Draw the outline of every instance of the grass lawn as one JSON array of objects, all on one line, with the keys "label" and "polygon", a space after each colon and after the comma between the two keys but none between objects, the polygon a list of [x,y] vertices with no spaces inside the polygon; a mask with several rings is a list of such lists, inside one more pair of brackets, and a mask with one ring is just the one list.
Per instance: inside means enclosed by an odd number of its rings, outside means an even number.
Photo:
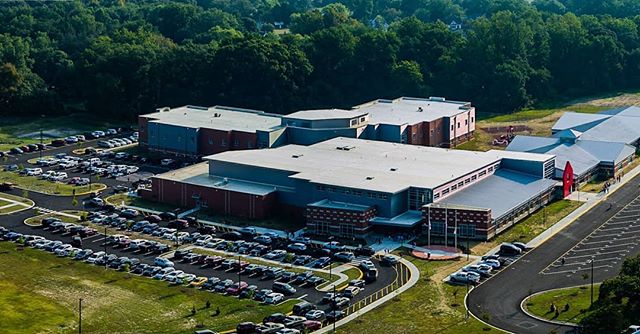
[{"label": "grass lawn", "polygon": [[[46,213],[48,214],[43,214],[28,218],[25,221],[26,225],[35,226],[41,225],[42,219],[51,217],[55,217],[60,219],[61,221],[69,223],[76,223],[80,220],[66,215],[61,215],[57,213]],[[80,217],[86,212],[82,211],[70,210],[66,210],[61,212]]]},{"label": "grass lawn", "polygon": [[8,182],[12,183],[18,187],[26,190],[64,196],[72,196],[75,189],[76,195],[83,195],[95,191],[106,189],[106,185],[99,183],[93,183],[90,190],[89,185],[85,186],[76,186],[63,183],[53,182],[35,177],[31,176],[21,176],[13,172],[0,171],[0,182]]},{"label": "grass lawn", "polygon": [[111,127],[119,127],[125,125],[121,123],[113,123],[109,122],[104,119],[93,119],[84,115],[72,115],[42,118],[38,117],[0,117],[0,150],[5,151],[13,147],[40,142],[40,131],[44,131],[44,141],[48,142],[55,138],[59,138],[91,130],[103,129]]},{"label": "grass lawn", "polygon": [[443,282],[442,279],[468,262],[462,261],[427,261],[411,257],[407,259],[415,264],[420,271],[420,280],[415,286],[379,307],[365,314],[346,325],[338,328],[337,333],[371,333],[400,334],[444,333],[451,334],[484,333],[502,333],[497,330],[486,326],[472,317],[466,319],[466,310],[464,306],[465,286],[452,286]]},{"label": "grass lawn", "polygon": [[[83,332],[91,333],[193,333],[199,323],[217,332],[235,328],[236,324],[243,321],[260,322],[264,316],[276,312],[289,312],[296,299],[278,306],[269,306],[185,287],[172,287],[163,282],[96,267],[64,258],[58,258],[51,254],[27,248],[23,251],[17,251],[13,243],[0,243],[0,268],[12,268],[0,271],[0,313],[2,317],[0,324],[0,333],[8,334],[19,333],[77,333],[77,307],[79,298],[83,298]],[[217,306],[221,311],[220,316],[210,316]],[[213,307],[208,310],[203,308],[208,299]],[[194,305],[197,310],[196,316],[191,316],[191,310]]]},{"label": "grass lawn", "polygon": [[478,114],[479,119],[476,125],[476,131],[473,139],[455,147],[459,149],[477,151],[486,151],[492,149],[504,149],[504,146],[495,146],[491,144],[493,138],[498,136],[503,133],[490,133],[482,129],[493,127],[500,127],[524,125],[530,128],[530,130],[519,132],[515,134],[541,136],[547,136],[551,134],[551,127],[560,117],[566,111],[571,111],[587,113],[593,113],[608,109],[610,107],[590,103],[583,103],[569,104],[563,107],[548,109],[539,109],[525,110],[511,114],[491,116],[484,118]]},{"label": "grass lawn", "polygon": [[[528,311],[535,315],[546,319],[566,322],[577,323],[588,314],[588,310],[590,306],[590,299],[591,293],[590,286],[582,286],[563,289],[553,290],[543,293],[535,295],[527,300],[526,307]],[[600,284],[594,284],[594,302],[597,300],[600,286]],[[551,310],[551,303],[555,304],[560,314],[557,317]],[[569,308],[566,312],[564,309],[566,304],[569,304]]]},{"label": "grass lawn", "polygon": [[490,241],[471,244],[471,253],[481,255],[503,242],[508,242],[519,241],[524,243],[528,242],[545,230],[572,212],[583,203],[577,201],[563,200],[558,200],[547,205],[545,209],[541,209],[515,225],[506,230]]},{"label": "grass lawn", "polygon": [[[0,209],[0,215],[8,214],[24,210],[34,205],[33,201],[29,199],[4,193],[0,193],[0,207],[4,206],[8,206],[8,207]],[[22,204],[17,204],[13,205],[13,201],[21,203]]]}]

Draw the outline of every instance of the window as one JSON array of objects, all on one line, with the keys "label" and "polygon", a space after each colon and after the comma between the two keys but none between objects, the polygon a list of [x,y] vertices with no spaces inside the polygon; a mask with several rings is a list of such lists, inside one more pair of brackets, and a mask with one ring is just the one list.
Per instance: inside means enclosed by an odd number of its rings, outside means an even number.
[{"label": "window", "polygon": [[488,168],[488,172],[492,172],[493,170],[493,166],[492,166]]},{"label": "window", "polygon": [[465,119],[465,125],[468,125],[468,120]]},{"label": "window", "polygon": [[442,195],[444,195],[448,194],[450,190],[449,189],[448,187],[446,190],[445,188],[442,192]]},{"label": "window", "polygon": [[357,125],[358,121],[357,119],[352,119],[350,125],[351,123],[351,126]]},{"label": "window", "polygon": [[360,122],[365,122],[365,117],[361,117],[360,120]]},{"label": "window", "polygon": [[458,184],[458,187],[462,187],[464,184],[463,180],[462,182],[461,180]]},{"label": "window", "polygon": [[251,142],[247,142],[247,147],[248,149],[252,149],[253,148],[253,144]]},{"label": "window", "polygon": [[484,176],[488,173],[487,172],[483,170],[483,172],[482,170],[479,174],[479,176]]},{"label": "window", "polygon": [[473,181],[477,179],[477,175],[473,175],[472,177],[471,175],[471,180]]},{"label": "window", "polygon": [[460,122],[457,123],[457,128],[460,128]]},{"label": "window", "polygon": [[457,189],[457,185],[452,185],[451,188],[452,191]]},{"label": "window", "polygon": [[474,122],[474,118],[472,115],[471,120],[471,122]]},{"label": "window", "polygon": [[465,184],[469,184],[470,183],[470,179],[467,178],[464,182]]},{"label": "window", "polygon": [[454,128],[454,125],[451,125],[451,129],[453,132]]},{"label": "window", "polygon": [[222,147],[226,147],[227,146],[227,142],[226,139],[222,139],[221,141],[221,145]]},{"label": "window", "polygon": [[438,194],[437,192],[436,195],[435,193],[433,197],[435,201],[437,199],[441,196],[440,195],[439,192]]},{"label": "window", "polygon": [[240,143],[238,139],[234,139],[234,147],[238,147]]}]

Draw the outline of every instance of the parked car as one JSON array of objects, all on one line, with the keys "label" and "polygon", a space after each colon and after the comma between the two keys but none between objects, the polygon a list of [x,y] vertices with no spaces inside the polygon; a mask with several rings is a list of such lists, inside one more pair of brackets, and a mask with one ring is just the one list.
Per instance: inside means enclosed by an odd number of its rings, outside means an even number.
[{"label": "parked car", "polygon": [[521,249],[513,244],[509,243],[503,243],[500,245],[500,249],[499,251],[500,255],[507,256],[512,256],[519,255],[522,253],[522,249]]},{"label": "parked car", "polygon": [[296,293],[296,289],[290,285],[286,283],[280,282],[274,282],[272,286],[272,291],[277,292],[288,295],[291,295]]},{"label": "parked car", "polygon": [[154,264],[157,266],[163,267],[164,268],[169,267],[173,267],[174,265],[175,264],[167,259],[158,257],[154,259]]},{"label": "parked car", "polygon": [[269,294],[264,298],[264,303],[269,304],[276,304],[282,302],[284,299],[284,295],[281,293],[274,292]]},{"label": "parked car", "polygon": [[308,311],[304,316],[306,316],[304,317],[310,320],[323,320],[325,317],[325,313],[324,311],[315,309],[316,310],[312,310]]}]

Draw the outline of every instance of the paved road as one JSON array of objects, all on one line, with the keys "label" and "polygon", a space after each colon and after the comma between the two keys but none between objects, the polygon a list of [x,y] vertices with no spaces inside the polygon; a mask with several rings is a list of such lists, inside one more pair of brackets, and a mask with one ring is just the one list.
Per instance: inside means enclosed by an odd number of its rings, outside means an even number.
[{"label": "paved road", "polygon": [[571,333],[574,329],[569,326],[561,326],[539,321],[525,314],[520,308],[521,301],[531,293],[551,289],[574,286],[589,283],[582,275],[586,274],[590,275],[592,258],[594,262],[594,281],[599,282],[617,275],[624,257],[640,253],[640,245],[637,240],[640,236],[640,175],[609,196],[608,200],[597,205],[566,228],[507,268],[474,289],[468,296],[468,305],[472,313],[479,317],[486,313],[491,314],[490,323],[495,326],[514,333]]}]

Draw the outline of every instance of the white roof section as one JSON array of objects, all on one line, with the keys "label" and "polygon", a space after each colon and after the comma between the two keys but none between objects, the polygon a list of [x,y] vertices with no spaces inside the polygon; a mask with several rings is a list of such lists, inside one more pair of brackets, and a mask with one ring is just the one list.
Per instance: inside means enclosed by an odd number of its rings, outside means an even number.
[{"label": "white roof section", "polygon": [[587,140],[613,142],[619,142],[629,144],[633,143],[640,138],[640,117],[626,116],[622,116],[616,115],[592,127],[581,136],[582,139]]},{"label": "white roof section", "polygon": [[559,138],[551,137],[525,136],[527,135],[516,135],[509,145],[505,149],[506,151],[515,152],[530,152],[545,153],[560,143],[561,141]]},{"label": "white roof section", "polygon": [[355,110],[333,109],[317,109],[313,110],[305,110],[299,111],[283,116],[283,118],[295,119],[308,120],[321,120],[344,119],[351,119],[367,115],[367,111]]},{"label": "white roof section", "polygon": [[538,153],[520,152],[516,151],[494,150],[489,150],[487,153],[495,154],[500,159],[504,158],[516,160],[520,160],[541,162],[545,162],[555,157],[555,155],[549,154]]},{"label": "white roof section", "polygon": [[468,207],[487,208],[491,209],[493,218],[497,219],[511,210],[527,202],[532,198],[554,187],[557,181],[549,179],[535,177],[530,175],[507,170],[500,169],[493,174],[473,185],[457,192],[436,203],[443,204],[447,204],[460,205]]},{"label": "white roof section", "polygon": [[355,109],[370,113],[370,124],[392,124],[394,125],[413,124],[432,121],[444,117],[451,117],[461,113],[467,112],[471,107],[470,102],[451,101],[436,97],[431,97],[427,99],[419,98],[402,97],[394,100],[386,100],[382,99],[376,100],[360,105],[353,107]]},{"label": "white roof section", "polygon": [[216,161],[292,172],[291,178],[307,180],[313,183],[391,193],[396,193],[411,187],[432,189],[453,180],[500,161],[496,155],[491,153],[456,150],[392,143],[377,141],[340,137],[309,146],[289,145],[271,149],[259,150],[229,151],[206,157],[213,165],[214,174]]},{"label": "white roof section", "polygon": [[279,115],[269,114],[262,111],[220,106],[208,107],[185,106],[171,109],[167,108],[161,108],[158,112],[142,115],[151,119],[148,122],[194,128],[200,128],[213,129],[223,131],[237,131],[253,133],[259,130],[268,131],[278,128],[281,124],[281,118]]},{"label": "white roof section", "polygon": [[164,180],[174,181],[206,187],[245,193],[262,196],[269,194],[277,190],[272,186],[239,180],[218,177],[209,175],[209,170],[208,163],[201,163],[154,176],[156,178]]}]

